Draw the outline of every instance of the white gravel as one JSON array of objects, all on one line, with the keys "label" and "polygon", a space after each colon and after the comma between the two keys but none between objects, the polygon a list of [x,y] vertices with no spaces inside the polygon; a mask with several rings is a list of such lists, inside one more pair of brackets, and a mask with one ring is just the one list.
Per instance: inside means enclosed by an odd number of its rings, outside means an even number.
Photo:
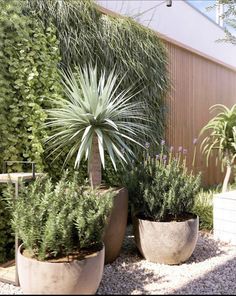
[{"label": "white gravel", "polygon": [[[193,254],[189,260],[185,263],[180,265],[169,265],[157,264],[146,261],[139,255],[134,242],[134,238],[132,234],[132,226],[127,226],[127,232],[120,257],[114,262],[105,266],[103,278],[99,288],[96,294],[129,294],[141,294],[139,295],[156,294],[215,294],[236,295],[236,246],[213,240],[212,234],[200,232],[197,244]],[[0,294],[21,294],[21,288],[11,285],[0,283]]]}]

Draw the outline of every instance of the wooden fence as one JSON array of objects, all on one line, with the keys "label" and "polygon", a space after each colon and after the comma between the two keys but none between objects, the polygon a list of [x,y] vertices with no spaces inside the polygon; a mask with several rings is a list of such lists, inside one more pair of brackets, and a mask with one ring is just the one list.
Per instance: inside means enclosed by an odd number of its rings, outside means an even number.
[{"label": "wooden fence", "polygon": [[[161,36],[168,49],[169,59],[169,72],[172,86],[167,101],[169,108],[167,120],[166,141],[177,149],[180,145],[187,149],[188,166],[191,167],[194,151],[194,147],[193,142],[194,138],[198,138],[201,129],[215,114],[209,113],[209,107],[218,103],[223,104],[229,107],[236,103],[236,69],[177,42],[164,36]],[[223,181],[223,174],[221,171],[220,164],[216,165],[214,156],[206,167],[206,159],[200,152],[200,143],[203,137],[199,137],[196,149],[196,158],[194,171],[202,171],[203,183],[206,185],[213,185]]]},{"label": "wooden fence", "polygon": [[[200,137],[196,146],[193,145],[193,140],[198,137],[201,129],[215,114],[209,113],[209,108],[213,105],[218,103],[223,104],[229,107],[236,103],[236,68],[226,64],[200,52],[176,41],[161,34],[157,33],[157,36],[161,38],[165,44],[168,50],[169,60],[169,72],[171,83],[171,89],[167,99],[168,110],[167,121],[167,128],[165,138],[169,146],[174,146],[176,151],[180,147],[187,149],[187,161],[188,167],[193,169],[194,172],[202,172],[203,185],[214,185],[223,181],[224,172],[221,172],[220,164],[216,165],[214,157],[212,157],[207,168],[205,158],[201,153],[199,147],[202,139]],[[121,17],[123,16],[104,8],[98,5],[98,9],[103,13],[114,16]],[[195,150],[196,152],[196,158],[194,167],[192,167],[192,162]]]}]

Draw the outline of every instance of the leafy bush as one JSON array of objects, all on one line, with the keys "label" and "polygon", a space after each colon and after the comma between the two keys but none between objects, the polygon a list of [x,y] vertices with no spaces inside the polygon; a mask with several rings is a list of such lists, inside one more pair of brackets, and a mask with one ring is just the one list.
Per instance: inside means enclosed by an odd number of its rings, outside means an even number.
[{"label": "leafy bush", "polygon": [[[46,131],[42,128],[42,124],[47,116],[44,110],[52,105],[48,98],[55,98],[58,100],[62,93],[58,78],[57,67],[60,60],[59,51],[55,28],[51,23],[45,29],[39,21],[23,13],[23,1],[14,0],[4,1],[0,0],[0,4],[0,107],[0,133],[1,137],[0,146],[0,168],[3,160],[15,160],[36,161],[37,171],[42,171],[47,163],[44,163],[43,152],[44,154],[43,140],[46,135]],[[19,164],[14,164],[11,169],[15,171],[23,170]]]},{"label": "leafy bush", "polygon": [[[66,256],[97,244],[101,244],[104,230],[113,202],[114,192],[109,191],[105,193],[93,190],[89,187],[83,186],[79,186],[76,174],[71,182],[67,177],[67,172],[55,185],[48,176],[39,177],[32,183],[28,185],[21,184],[19,191],[19,197],[14,204],[13,199],[8,198],[12,211],[12,225],[14,230],[22,240],[26,249],[33,253],[36,258],[43,260],[61,256]],[[11,196],[12,187],[9,185],[8,190],[9,196]]]},{"label": "leafy bush", "polygon": [[146,156],[144,161],[135,166],[131,172],[131,176],[127,184],[128,188],[134,188],[129,195],[131,199],[132,205],[135,212],[141,212],[142,216],[157,221],[165,221],[173,218],[177,219],[186,213],[191,213],[193,209],[195,197],[200,187],[200,174],[195,176],[187,171],[186,165],[186,157],[183,153],[179,152],[175,155],[171,149],[166,156],[163,152],[164,150],[162,145],[161,153],[155,157]]}]

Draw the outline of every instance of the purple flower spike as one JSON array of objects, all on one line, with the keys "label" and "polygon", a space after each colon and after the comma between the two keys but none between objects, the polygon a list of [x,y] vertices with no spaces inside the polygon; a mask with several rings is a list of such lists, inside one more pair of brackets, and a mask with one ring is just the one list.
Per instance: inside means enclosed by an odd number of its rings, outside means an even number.
[{"label": "purple flower spike", "polygon": [[182,146],[179,146],[178,151],[181,152],[183,148]]},{"label": "purple flower spike", "polygon": [[158,153],[156,156],[156,160],[157,160],[161,157],[160,156]]},{"label": "purple flower spike", "polygon": [[187,154],[187,149],[183,149],[183,154]]},{"label": "purple flower spike", "polygon": [[193,145],[196,145],[197,143],[197,138],[194,138],[193,143]]},{"label": "purple flower spike", "polygon": [[162,140],[161,143],[162,146],[165,145],[165,140]]},{"label": "purple flower spike", "polygon": [[166,160],[167,159],[167,155],[163,155],[163,160]]},{"label": "purple flower spike", "polygon": [[149,149],[150,145],[150,143],[146,142],[145,145],[146,149]]},{"label": "purple flower spike", "polygon": [[174,148],[172,145],[170,148],[170,152],[173,152]]}]

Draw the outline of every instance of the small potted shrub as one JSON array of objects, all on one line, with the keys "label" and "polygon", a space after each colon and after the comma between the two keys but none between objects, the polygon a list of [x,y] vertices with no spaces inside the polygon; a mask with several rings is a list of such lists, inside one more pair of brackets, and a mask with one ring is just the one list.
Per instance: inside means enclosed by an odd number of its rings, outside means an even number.
[{"label": "small potted shrub", "polygon": [[[17,258],[17,266],[19,277],[19,282],[24,294],[95,294],[102,278],[104,265],[104,245],[102,241],[102,237],[112,205],[111,198],[115,193],[108,191],[104,193],[102,199],[98,190],[79,187],[76,177],[72,180],[68,180],[66,173],[56,184],[52,183],[51,179],[46,176],[38,177],[34,182],[29,185],[21,184],[19,191],[19,197],[15,202],[9,197],[9,201],[12,211],[12,226],[22,243],[19,248]],[[12,187],[9,186],[9,196],[11,196]]]},{"label": "small potted shrub", "polygon": [[191,172],[189,173],[186,167],[186,157],[180,150],[175,156],[171,148],[165,156],[163,145],[161,153],[153,157],[147,156],[143,162],[138,164],[132,171],[130,183],[135,189],[130,195],[133,215],[133,225],[136,245],[143,257],[152,262],[167,264],[179,264],[186,261],[191,255],[195,247],[197,241],[199,225],[199,218],[192,213],[195,198],[200,186],[200,175],[194,176]]},{"label": "small potted shrub", "polygon": [[218,239],[229,242],[236,243],[236,236],[235,232],[236,222],[235,216],[236,206],[236,190],[232,190],[230,184],[230,180],[233,174],[234,167],[236,163],[236,104],[229,108],[221,104],[211,106],[210,111],[214,112],[218,112],[202,129],[199,136],[205,135],[205,136],[201,144],[201,149],[206,158],[207,165],[210,156],[215,156],[216,160],[221,162],[221,168],[222,172],[226,168],[225,176],[223,182],[222,193],[213,195],[213,230],[215,238]]},{"label": "small potted shrub", "polygon": [[[61,72],[66,95],[66,99],[56,102],[58,103],[56,108],[49,110],[49,119],[46,125],[51,128],[52,135],[47,140],[49,146],[53,153],[61,153],[64,148],[69,147],[69,152],[66,158],[68,160],[75,155],[75,168],[79,169],[82,158],[87,159],[90,185],[93,188],[97,187],[103,190],[105,186],[101,187],[102,181],[102,166],[105,170],[105,152],[108,155],[116,171],[118,161],[124,165],[131,161],[135,156],[132,150],[128,144],[138,145],[142,146],[139,141],[148,130],[147,123],[148,119],[143,114],[143,106],[142,102],[133,102],[132,99],[135,94],[131,92],[131,89],[120,91],[119,88],[122,77],[118,83],[118,76],[114,70],[108,74],[104,69],[99,75],[96,67],[90,65],[83,68],[75,68],[74,72],[71,70]],[[126,188],[114,188],[117,194],[114,199],[114,206],[111,213],[108,225],[104,233],[105,253],[105,259],[106,263],[111,263],[119,255],[126,229],[128,210],[128,192]]]}]

